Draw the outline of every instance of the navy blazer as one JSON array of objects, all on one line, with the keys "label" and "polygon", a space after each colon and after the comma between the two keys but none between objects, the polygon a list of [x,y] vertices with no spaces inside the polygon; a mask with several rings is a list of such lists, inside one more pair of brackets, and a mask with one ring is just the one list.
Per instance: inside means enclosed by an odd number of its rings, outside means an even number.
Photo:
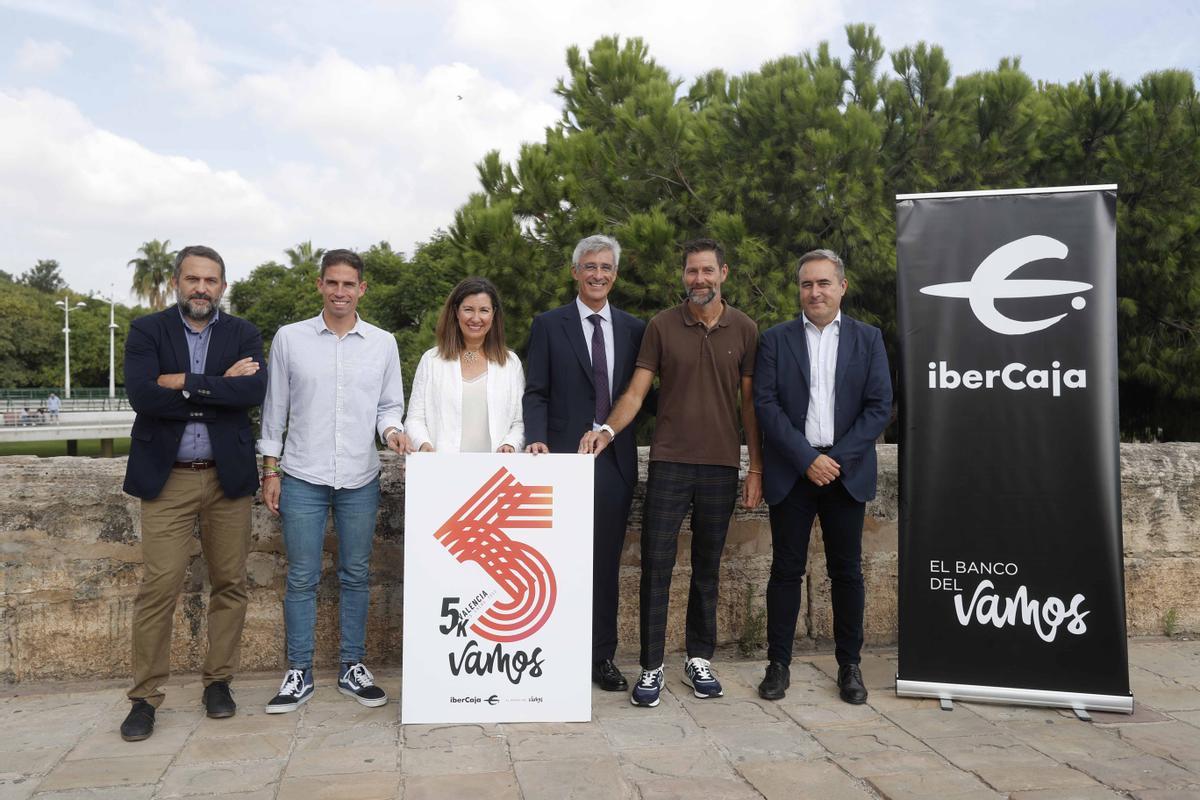
[{"label": "navy blazer", "polygon": [[[778,504],[789,494],[797,480],[808,480],[804,473],[819,454],[805,438],[805,424],[809,400],[810,363],[802,316],[769,329],[760,337],[754,377],[754,404],[763,439],[763,492],[768,504]],[[890,419],[892,392],[886,354],[880,329],[842,315],[835,371],[834,443],[829,455],[841,466],[841,481],[851,496],[862,503],[875,497],[877,476],[876,442]]]},{"label": "navy blazer", "polygon": [[[595,391],[589,343],[585,338],[576,301],[539,315],[533,320],[525,362],[525,389],[523,397],[523,411],[526,443],[543,442],[555,453],[575,453],[584,434],[592,430],[595,407]],[[612,387],[613,405],[627,387],[633,374],[645,327],[643,320],[610,306],[612,313],[614,356]],[[634,428],[631,423],[612,442],[621,476],[631,488],[636,485],[638,475]]]},{"label": "navy blazer", "polygon": [[[172,305],[163,311],[133,320],[126,341],[124,363],[125,388],[131,406],[136,412],[123,491],[146,500],[157,497],[168,479],[186,425],[190,422],[206,422],[221,489],[229,499],[253,495],[258,487],[257,465],[248,409],[260,405],[265,395],[267,378],[260,333],[252,323],[222,312],[211,332],[203,374],[189,373],[189,357],[184,324],[177,306]],[[249,355],[261,365],[257,374],[228,378],[222,375],[234,363]],[[184,392],[159,387],[156,382],[160,374],[186,373]]]}]

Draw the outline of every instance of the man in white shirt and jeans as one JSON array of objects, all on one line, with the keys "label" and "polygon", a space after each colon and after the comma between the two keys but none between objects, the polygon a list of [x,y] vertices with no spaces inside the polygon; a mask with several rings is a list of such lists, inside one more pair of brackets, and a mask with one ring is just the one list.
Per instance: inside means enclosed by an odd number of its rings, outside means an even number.
[{"label": "man in white shirt and jeans", "polygon": [[338,541],[340,648],[339,691],[370,707],[383,706],[388,699],[364,664],[370,563],[379,499],[379,462],[374,440],[376,434],[393,452],[404,453],[402,377],[397,344],[391,334],[360,319],[356,305],[366,289],[363,260],[351,250],[335,249],[323,255],[317,287],[324,300],[321,315],[280,328],[272,342],[258,448],[263,457],[263,499],[271,512],[281,517],[289,568],[284,606],[288,667],[278,694],[267,704],[266,713],[285,713],[299,708],[314,692],[312,673],[316,603],[326,522],[332,509]]}]

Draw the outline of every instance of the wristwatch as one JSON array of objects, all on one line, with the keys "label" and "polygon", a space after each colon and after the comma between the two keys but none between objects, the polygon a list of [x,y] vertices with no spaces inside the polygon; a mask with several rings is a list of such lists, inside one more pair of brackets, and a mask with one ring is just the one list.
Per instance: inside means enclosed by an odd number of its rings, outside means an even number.
[{"label": "wristwatch", "polygon": [[609,436],[611,441],[615,439],[616,433],[614,429],[610,425],[606,424],[602,424],[599,428],[599,432],[606,432]]}]

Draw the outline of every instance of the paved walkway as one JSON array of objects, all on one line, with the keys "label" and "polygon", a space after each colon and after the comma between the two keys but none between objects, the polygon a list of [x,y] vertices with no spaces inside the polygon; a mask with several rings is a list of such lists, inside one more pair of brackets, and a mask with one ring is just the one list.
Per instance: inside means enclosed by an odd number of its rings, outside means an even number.
[{"label": "paved walkway", "polygon": [[[871,694],[868,705],[853,707],[837,701],[832,679],[836,667],[830,654],[797,658],[787,699],[778,703],[762,702],[755,693],[763,662],[716,661],[727,694],[721,699],[698,701],[671,670],[662,704],[656,709],[633,708],[625,695],[595,692],[593,721],[586,724],[400,726],[397,703],[366,710],[331,689],[332,675],[318,672],[318,692],[297,714],[266,716],[261,707],[277,687],[278,676],[250,675],[234,684],[240,712],[230,720],[207,720],[199,710],[200,686],[194,676],[173,681],[151,740],[125,744],[116,730],[128,706],[118,684],[81,692],[78,687],[11,685],[0,690],[0,800],[91,798],[118,800],[215,796],[250,800],[420,798],[484,800],[590,798],[684,798],[698,800],[733,798],[939,798],[1200,798],[1200,642],[1137,639],[1130,643],[1131,675],[1137,706],[1134,716],[1098,714],[1090,725],[1065,711],[961,703],[946,713],[934,701],[900,699],[890,690],[895,672],[895,650],[872,651],[863,664]],[[394,699],[399,695],[399,671],[386,671],[379,677]]]}]

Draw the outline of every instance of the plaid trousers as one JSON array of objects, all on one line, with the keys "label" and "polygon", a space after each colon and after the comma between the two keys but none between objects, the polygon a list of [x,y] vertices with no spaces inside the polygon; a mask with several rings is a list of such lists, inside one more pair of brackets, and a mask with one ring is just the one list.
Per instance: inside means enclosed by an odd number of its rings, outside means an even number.
[{"label": "plaid trousers", "polygon": [[692,513],[691,578],[687,611],[685,637],[688,657],[712,658],[716,643],[716,617],[720,561],[738,490],[738,471],[735,467],[651,461],[647,480],[641,540],[640,625],[640,660],[643,668],[652,669],[662,665],[671,580],[677,554],[679,529],[690,507]]}]

